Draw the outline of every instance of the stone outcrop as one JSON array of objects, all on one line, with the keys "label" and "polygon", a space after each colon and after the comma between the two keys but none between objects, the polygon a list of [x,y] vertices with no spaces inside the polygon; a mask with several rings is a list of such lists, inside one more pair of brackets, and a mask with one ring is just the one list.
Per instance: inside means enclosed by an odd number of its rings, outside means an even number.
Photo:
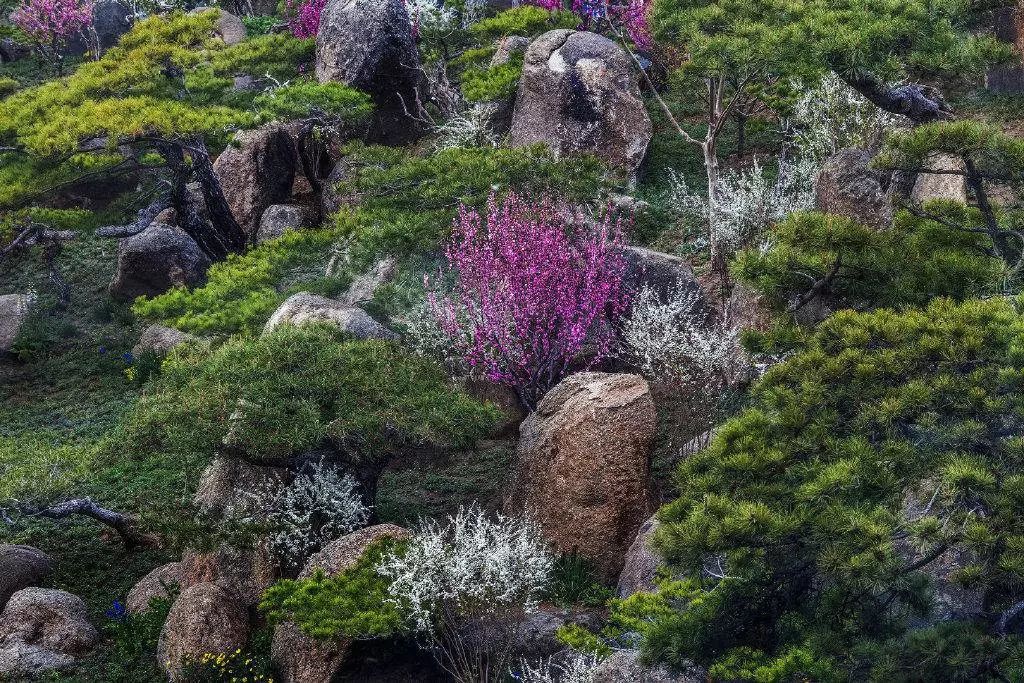
[{"label": "stone outcrop", "polygon": [[213,28],[213,36],[219,38],[228,46],[237,44],[245,40],[247,33],[245,26],[241,19],[237,16],[223,9],[207,7],[197,7],[189,13],[193,14],[197,14],[215,9],[219,14]]},{"label": "stone outcrop", "polygon": [[[1013,44],[1016,48],[1018,55],[1024,55],[1024,2],[1018,1],[1016,7],[1006,7],[995,9],[993,13],[993,25],[995,37],[999,39]],[[1024,94],[1024,63],[1017,59],[1017,62],[992,67],[986,74],[985,85],[990,92],[1003,95],[1017,95]]]},{"label": "stone outcrop", "polygon": [[246,234],[255,235],[264,211],[272,205],[286,202],[290,197],[298,162],[293,140],[286,127],[278,124],[269,124],[257,129],[239,132],[234,141],[215,161],[214,170],[220,182],[225,199],[235,219]]},{"label": "stone outcrop", "polygon": [[252,608],[257,606],[263,594],[280,576],[280,570],[277,562],[264,544],[258,544],[252,549],[242,549],[224,545],[208,552],[187,552],[182,560],[180,572],[181,586],[186,588],[206,583],[215,583],[229,592],[243,607]]},{"label": "stone outcrop", "polygon": [[197,336],[172,328],[157,324],[151,324],[143,331],[138,342],[133,348],[132,353],[137,356],[143,353],[151,353],[161,356],[168,354],[175,347],[186,342],[197,341]]},{"label": "stone outcrop", "polygon": [[25,588],[37,586],[53,571],[52,562],[48,555],[33,547],[25,545],[0,544],[0,613],[12,595]]},{"label": "stone outcrop", "polygon": [[[932,200],[949,200],[967,204],[967,191],[965,179],[962,175],[943,173],[932,173],[922,172],[917,175],[911,194],[911,200],[916,203],[921,203]],[[963,160],[957,156],[946,154],[938,154],[927,160],[926,169],[942,171],[947,170],[963,172]]]},{"label": "stone outcrop", "polygon": [[[317,640],[303,633],[294,623],[284,622],[275,628],[272,644],[272,656],[278,667],[282,683],[329,683],[340,668],[352,645],[349,640],[327,641]],[[308,560],[300,574],[300,578],[310,578],[318,569],[329,575],[337,575],[353,566],[362,556],[369,544],[387,537],[398,539],[408,538],[409,534],[405,529],[391,524],[381,524],[362,529],[331,542]]]},{"label": "stone outcrop", "polygon": [[505,507],[514,512],[529,511],[537,520],[546,539],[556,552],[575,553],[592,562],[603,577],[614,580],[622,569],[626,552],[650,511],[649,478],[651,452],[656,430],[656,413],[647,382],[637,375],[587,372],[569,376],[548,393],[521,426],[514,482]]},{"label": "stone outcrop", "polygon": [[230,653],[246,645],[250,632],[247,610],[230,591],[214,583],[201,583],[182,590],[169,612],[159,637],[157,649],[158,662],[173,683],[181,683],[183,670],[188,663],[197,661],[204,654]]},{"label": "stone outcrop", "polygon": [[112,297],[129,302],[139,296],[154,296],[163,293],[176,286],[194,287],[203,283],[210,261],[191,237],[176,227],[161,223],[154,223],[140,233],[121,240],[118,250],[117,270],[108,290]]},{"label": "stone outcrop", "polygon": [[635,650],[617,650],[601,662],[594,675],[591,683],[703,683],[708,680],[707,674],[694,667],[692,671],[685,673],[677,673],[672,671],[664,665],[647,665],[642,662],[639,651]]},{"label": "stone outcrop", "polygon": [[[508,132],[511,126],[516,96],[512,93],[506,96],[491,101],[478,103],[474,105],[486,127],[492,135],[503,136]],[[494,68],[509,63],[514,56],[524,54],[531,41],[524,36],[510,35],[497,40],[495,51],[489,64],[489,68]]]},{"label": "stone outcrop", "polygon": [[328,298],[306,292],[300,292],[290,297],[275,311],[265,326],[264,335],[282,324],[300,325],[315,322],[329,323],[335,325],[357,339],[373,339],[396,340],[399,336],[382,325],[358,307],[350,306]]},{"label": "stone outcrop", "polygon": [[660,554],[651,544],[658,525],[657,518],[651,517],[640,528],[635,539],[627,551],[622,571],[619,576],[616,591],[618,598],[626,598],[635,593],[644,591],[649,592],[655,589],[658,570],[665,563]]},{"label": "stone outcrop", "polygon": [[32,296],[25,294],[9,294],[0,296],[0,354],[10,351],[28,317],[33,300]]},{"label": "stone outcrop", "polygon": [[251,494],[263,491],[275,491],[290,482],[291,477],[286,469],[252,464],[240,458],[219,456],[208,465],[200,476],[193,502],[200,512],[215,517],[221,517],[227,513],[246,514],[254,508],[255,502]]},{"label": "stone outcrop", "polygon": [[342,303],[354,306],[371,301],[379,288],[393,280],[398,270],[396,258],[386,257],[377,262],[366,271],[355,278],[345,293],[337,299]]},{"label": "stone outcrop", "polygon": [[97,631],[88,621],[86,605],[80,598],[64,591],[40,588],[24,588],[13,595],[0,615],[0,680],[22,680],[39,676],[48,672],[70,668],[93,648],[99,639]]},{"label": "stone outcrop", "polygon": [[559,155],[594,153],[608,163],[631,172],[636,171],[643,159],[652,134],[652,125],[641,97],[634,65],[623,49],[612,41],[594,33],[568,30],[552,30],[536,38],[526,51],[511,124],[510,139],[514,147],[544,142]]},{"label": "stone outcrop", "polygon": [[167,599],[171,597],[176,586],[182,586],[182,562],[172,562],[153,569],[135,584],[126,597],[125,606],[126,611],[131,614],[138,614],[150,610],[151,602],[155,599]]},{"label": "stone outcrop", "polygon": [[316,77],[321,82],[336,81],[349,85],[370,95],[375,106],[373,120],[367,137],[372,141],[400,144],[414,140],[420,133],[420,125],[406,112],[417,113],[417,89],[420,83],[419,58],[412,25],[405,3],[401,0],[329,0],[322,11],[316,42]]},{"label": "stone outcrop", "polygon": [[296,230],[311,227],[314,219],[313,211],[307,207],[299,205],[281,204],[276,204],[270,206],[263,212],[256,235],[257,244],[280,237],[288,230]]},{"label": "stone outcrop", "polygon": [[827,160],[820,170],[816,180],[816,208],[823,212],[843,216],[870,227],[885,229],[891,226],[893,218],[893,204],[889,193],[890,179],[889,174],[871,168],[872,154],[868,150],[848,148],[840,151]]}]

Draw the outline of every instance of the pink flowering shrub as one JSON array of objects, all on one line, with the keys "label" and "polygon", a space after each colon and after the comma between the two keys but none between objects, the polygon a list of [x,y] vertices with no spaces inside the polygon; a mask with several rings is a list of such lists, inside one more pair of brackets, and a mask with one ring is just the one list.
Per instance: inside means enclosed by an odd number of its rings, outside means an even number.
[{"label": "pink flowering shrub", "polygon": [[299,0],[286,0],[286,15],[289,19],[289,27],[295,37],[300,38],[315,38],[319,27],[321,15],[327,0]]},{"label": "pink flowering shrub", "polygon": [[[649,24],[649,16],[652,0],[572,0],[571,10],[583,19],[583,26],[597,30],[600,24],[610,14],[612,18],[625,32],[638,49],[649,51],[654,46]],[[563,9],[563,0],[530,0],[532,4],[551,11]]]},{"label": "pink flowering shrub", "polygon": [[69,38],[87,29],[92,23],[93,3],[89,0],[24,0],[11,15],[12,22],[35,43],[38,50],[57,64]]},{"label": "pink flowering shrub", "polygon": [[622,223],[608,216],[595,227],[570,226],[563,215],[546,202],[539,207],[512,193],[501,202],[491,195],[485,216],[472,209],[461,207],[444,254],[456,279],[452,293],[442,300],[432,293],[429,301],[445,335],[460,351],[471,370],[515,389],[523,403],[531,407],[568,372],[570,365],[581,360],[586,346],[590,365],[610,354],[614,336],[612,324],[628,303],[623,281],[626,265],[622,250]]}]

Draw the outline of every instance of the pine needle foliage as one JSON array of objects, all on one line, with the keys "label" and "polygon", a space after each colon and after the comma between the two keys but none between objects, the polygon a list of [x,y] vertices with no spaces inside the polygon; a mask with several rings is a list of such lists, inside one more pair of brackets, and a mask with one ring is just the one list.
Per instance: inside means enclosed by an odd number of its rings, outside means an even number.
[{"label": "pine needle foliage", "polygon": [[[922,310],[841,311],[807,335],[791,358],[772,368],[754,388],[751,406],[724,425],[707,449],[680,463],[676,478],[681,496],[661,510],[657,542],[673,574],[657,594],[639,594],[618,605],[615,620],[626,629],[643,632],[645,648],[656,657],[681,665],[688,659],[710,667],[713,678],[729,680],[838,680],[872,678],[873,672],[903,672],[901,676],[876,680],[924,680],[910,673],[915,661],[928,664],[936,680],[1016,679],[1022,675],[1019,637],[1000,637],[995,623],[1024,597],[1024,523],[1019,513],[1024,499],[1024,318],[1019,301],[1005,299],[954,301],[938,298]],[[933,566],[949,552],[962,559],[955,578],[968,591],[980,591],[980,619],[910,634],[908,627],[935,609]],[[907,501],[922,501],[912,515]]]}]

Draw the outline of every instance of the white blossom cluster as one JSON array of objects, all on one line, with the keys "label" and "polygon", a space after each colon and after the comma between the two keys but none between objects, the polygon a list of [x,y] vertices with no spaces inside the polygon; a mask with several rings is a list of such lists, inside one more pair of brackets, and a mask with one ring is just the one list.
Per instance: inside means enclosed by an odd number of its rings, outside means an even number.
[{"label": "white blossom cluster", "polygon": [[546,548],[537,525],[527,518],[498,516],[493,520],[476,506],[460,510],[443,524],[433,521],[424,522],[403,553],[396,553],[383,559],[377,571],[391,581],[391,597],[405,612],[415,630],[430,635],[457,626],[445,620],[484,619],[490,617],[498,621],[510,614],[533,611],[552,568],[553,558]]},{"label": "white blossom cluster", "polygon": [[458,13],[453,7],[447,6],[434,0],[406,0],[406,7],[413,24],[423,29],[450,30],[458,17]]},{"label": "white blossom cluster", "polygon": [[265,489],[248,493],[249,500],[256,503],[243,520],[268,527],[270,547],[285,564],[292,567],[301,567],[309,557],[331,541],[365,526],[369,516],[369,511],[358,494],[356,482],[351,475],[343,473],[334,466],[321,461],[309,466],[295,476],[290,484],[274,489]]},{"label": "white blossom cluster", "polygon": [[755,159],[752,168],[723,172],[713,193],[714,211],[708,196],[691,192],[684,178],[674,171],[669,171],[671,199],[677,211],[682,215],[697,219],[709,227],[709,239],[732,250],[748,246],[764,235],[771,225],[781,221],[794,212],[812,209],[814,205],[814,180],[818,167],[810,158],[793,161],[778,159],[776,174],[771,174]]},{"label": "white blossom cluster", "polygon": [[593,683],[599,666],[599,662],[595,655],[573,652],[565,661],[556,662],[549,658],[541,660],[535,667],[523,659],[516,670],[512,672],[512,677],[521,683]]},{"label": "white blossom cluster", "polygon": [[623,325],[620,336],[624,356],[648,377],[654,380],[680,382],[689,386],[721,386],[742,354],[736,332],[712,321],[696,290],[680,286],[672,289],[664,302],[655,290],[645,286],[635,297],[631,314]]},{"label": "white blossom cluster", "polygon": [[433,130],[437,136],[433,144],[436,151],[454,148],[476,146],[497,147],[497,139],[490,130],[488,122],[486,108],[488,103],[474,105],[454,114],[443,122],[434,126]]},{"label": "white blossom cluster", "polygon": [[[461,374],[466,370],[462,355],[457,350],[458,346],[443,330],[429,302],[423,301],[398,318],[398,322],[404,326],[406,342],[416,354],[439,361],[452,376]],[[469,330],[464,329],[465,341],[469,339]]]},{"label": "white blossom cluster", "polygon": [[851,88],[836,75],[829,73],[814,88],[803,88],[804,92],[788,122],[793,131],[793,141],[800,156],[820,163],[842,149],[850,147],[873,147],[881,141],[885,131],[901,124],[900,119],[877,107]]}]

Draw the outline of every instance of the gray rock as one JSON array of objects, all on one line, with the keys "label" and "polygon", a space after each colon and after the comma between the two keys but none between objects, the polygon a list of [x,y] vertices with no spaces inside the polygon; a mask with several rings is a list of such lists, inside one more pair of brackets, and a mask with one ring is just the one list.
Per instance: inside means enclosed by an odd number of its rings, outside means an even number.
[{"label": "gray rock", "polygon": [[250,632],[247,610],[229,590],[212,583],[202,583],[184,589],[171,608],[160,634],[157,649],[158,662],[173,683],[183,681],[183,667],[190,661],[196,661],[205,653],[230,653],[246,645]]},{"label": "gray rock", "polygon": [[362,309],[344,304],[328,298],[306,292],[300,292],[290,297],[276,310],[264,328],[264,335],[282,324],[300,325],[313,322],[331,323],[358,339],[371,339],[398,340],[398,335],[385,327],[371,317]]},{"label": "gray rock", "polygon": [[147,327],[141,335],[139,341],[133,348],[132,353],[137,356],[143,353],[150,352],[162,356],[167,354],[175,347],[183,343],[197,341],[198,337],[179,330],[154,323]]},{"label": "gray rock", "polygon": [[141,295],[154,296],[165,292],[176,286],[192,287],[203,283],[210,262],[193,239],[178,228],[165,224],[155,223],[139,233],[120,241],[118,252],[117,270],[108,291],[114,298],[130,301]]},{"label": "gray rock", "polygon": [[678,289],[692,292],[704,303],[704,307],[709,314],[715,309],[708,300],[690,264],[683,258],[662,252],[636,246],[626,246],[623,251],[626,262],[626,269],[624,283],[628,291],[638,291],[645,287],[651,288],[663,302],[668,300],[670,293]]},{"label": "gray rock", "polygon": [[[1024,55],[1024,7],[1017,3],[1016,7],[1010,6],[996,9],[992,12],[994,35],[1000,40],[1013,44],[1016,48],[1018,55]],[[985,86],[991,93],[1006,95],[1019,95],[1024,94],[1024,62],[1018,62],[995,66],[986,73]]]},{"label": "gray rock", "polygon": [[[967,191],[965,179],[962,175],[939,173],[931,173],[923,172],[918,174],[911,195],[911,200],[916,203],[921,203],[932,200],[949,200],[967,204]],[[963,160],[955,155],[945,154],[938,154],[927,160],[926,168],[932,170],[950,170],[963,172]]]},{"label": "gray rock", "polygon": [[257,231],[263,213],[272,205],[286,202],[290,196],[297,168],[297,157],[293,140],[286,127],[278,124],[270,124],[256,129],[239,132],[234,141],[215,161],[214,170],[221,184],[224,196],[235,219],[246,233],[252,235]]},{"label": "gray rock", "polygon": [[558,155],[591,152],[608,163],[634,173],[642,161],[652,134],[652,125],[641,97],[635,70],[626,52],[613,41],[593,33],[554,29],[535,39],[527,49],[513,115],[510,138],[514,147],[544,142]]},{"label": "gray rock", "polygon": [[237,548],[227,545],[222,545],[209,552],[188,551],[182,559],[180,573],[180,585],[185,588],[208,583],[214,583],[226,590],[245,608],[256,608],[263,594],[280,576],[280,566],[265,543],[256,543],[252,549]]},{"label": "gray rock", "polygon": [[1,613],[11,596],[22,589],[39,585],[52,571],[52,562],[48,555],[33,547],[25,545],[0,544],[0,611]]},{"label": "gray rock", "polygon": [[603,625],[601,617],[597,612],[566,609],[543,605],[536,610],[527,614],[519,626],[514,651],[516,656],[529,660],[538,660],[551,657],[562,651],[565,647],[557,638],[557,630],[571,624],[578,624],[594,631],[599,631]]},{"label": "gray rock", "polygon": [[889,190],[892,175],[870,168],[873,156],[867,149],[843,149],[828,159],[819,171],[816,181],[816,206],[818,210],[846,217],[864,225],[884,230],[891,226],[893,218],[893,205]]},{"label": "gray rock", "polygon": [[255,502],[250,494],[265,490],[272,491],[284,486],[291,480],[290,474],[284,468],[250,464],[240,458],[218,456],[206,467],[200,477],[193,501],[198,510],[214,517],[220,517],[228,513],[247,514],[254,509]]},{"label": "gray rock", "polygon": [[32,678],[51,671],[69,668],[90,651],[99,640],[98,631],[88,622],[86,605],[80,598],[64,591],[39,588],[25,588],[12,595],[0,617],[0,680]]},{"label": "gray rock", "polygon": [[128,5],[118,0],[101,0],[93,5],[93,27],[101,51],[104,51],[116,45],[121,37],[130,30],[134,22],[134,13]]},{"label": "gray rock", "polygon": [[26,294],[0,295],[0,354],[10,351],[28,317],[33,300],[33,296]]},{"label": "gray rock", "polygon": [[219,15],[213,29],[213,35],[221,39],[225,44],[229,46],[237,44],[245,40],[247,33],[245,26],[241,19],[233,14],[222,9],[207,7],[197,7],[190,12],[190,14],[199,14],[213,9],[219,12]]},{"label": "gray rock", "polygon": [[135,584],[126,597],[125,606],[128,613],[133,614],[142,613],[150,609],[151,602],[155,599],[161,598],[165,599],[170,598],[175,587],[182,584],[182,562],[172,562],[153,569]]},{"label": "gray rock", "polygon": [[396,258],[387,257],[378,261],[365,272],[354,279],[346,293],[339,297],[339,302],[355,306],[371,301],[379,288],[393,280],[398,270]]},{"label": "gray rock", "polygon": [[587,372],[569,376],[543,397],[536,408],[521,425],[514,477],[505,508],[514,513],[530,510],[553,551],[567,554],[576,553],[590,561],[605,580],[615,580],[622,569],[626,552],[649,513],[651,501],[649,487],[650,457],[656,431],[656,412],[647,381],[636,375]]},{"label": "gray rock", "polygon": [[664,665],[650,666],[642,663],[639,652],[635,650],[618,650],[601,662],[595,673],[592,683],[702,683],[708,679],[707,674],[696,667],[685,673],[674,672]]},{"label": "gray rock", "polygon": [[626,553],[623,569],[619,576],[617,587],[617,597],[626,598],[638,592],[651,592],[655,590],[658,570],[664,565],[664,560],[656,549],[652,547],[651,542],[659,524],[656,518],[650,517],[640,528],[636,537]]},{"label": "gray rock", "polygon": [[259,244],[280,237],[288,230],[296,230],[311,227],[314,219],[313,211],[307,207],[299,205],[276,204],[268,207],[262,214],[256,236],[256,243]]},{"label": "gray rock", "polygon": [[316,77],[320,82],[335,81],[352,86],[369,94],[375,105],[374,118],[367,137],[373,141],[399,144],[413,140],[420,135],[420,125],[405,112],[416,113],[417,89],[420,82],[419,57],[408,12],[403,0],[329,0],[323,9],[316,41]]},{"label": "gray rock", "polygon": [[31,51],[29,47],[25,45],[8,38],[4,38],[0,40],[0,63],[8,63],[22,59],[30,55]]}]

